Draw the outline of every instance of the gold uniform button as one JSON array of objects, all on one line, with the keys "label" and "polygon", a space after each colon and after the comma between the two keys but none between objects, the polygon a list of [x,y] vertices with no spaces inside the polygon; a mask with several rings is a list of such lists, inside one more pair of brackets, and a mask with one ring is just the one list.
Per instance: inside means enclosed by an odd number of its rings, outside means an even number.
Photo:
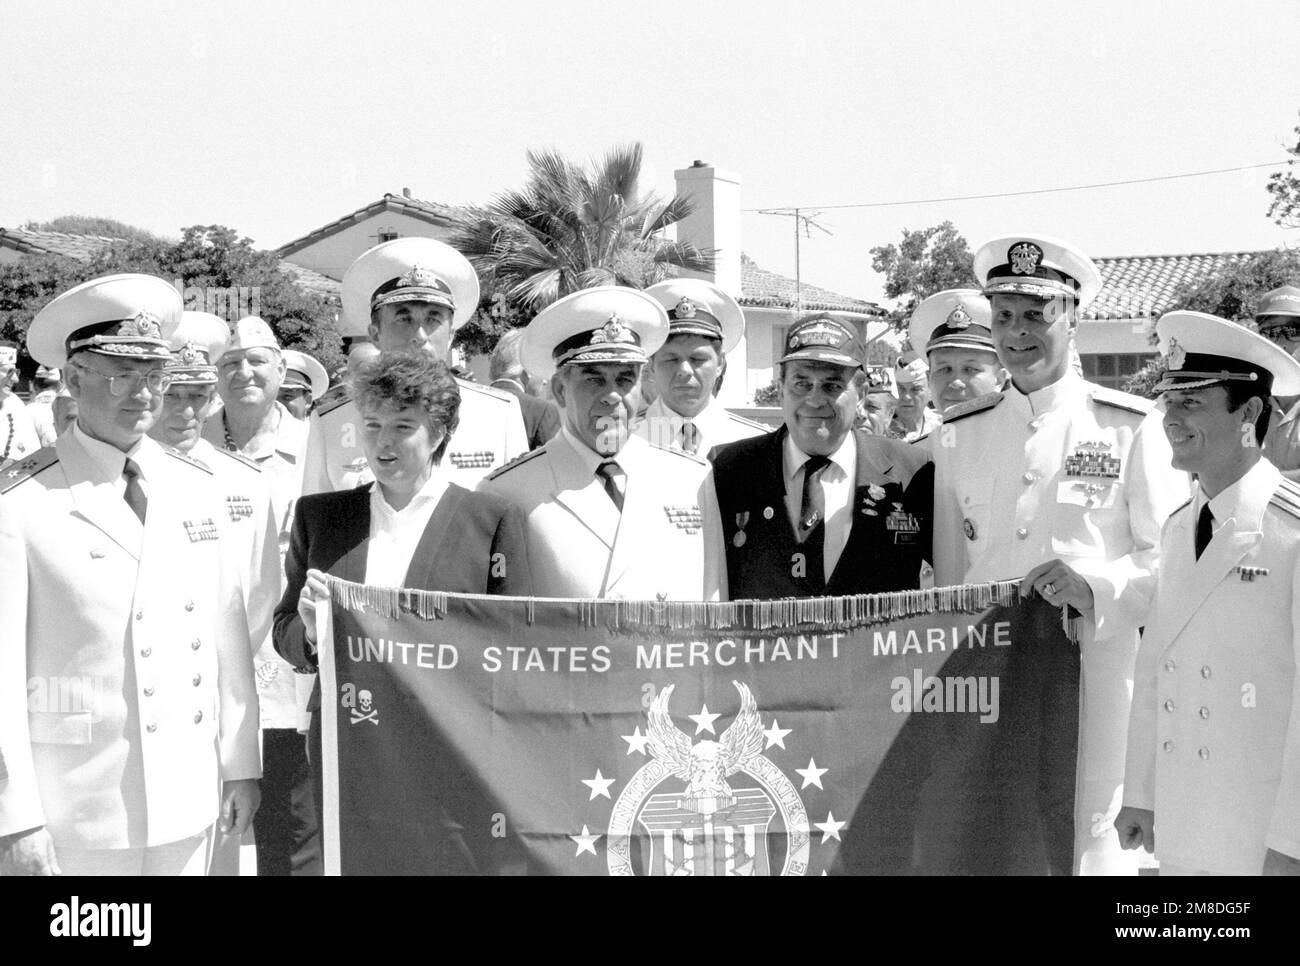
[{"label": "gold uniform button", "polygon": [[1172,751],[1174,747],[1174,743],[1170,740],[1163,741],[1163,750],[1168,753]]},{"label": "gold uniform button", "polygon": [[1198,712],[1200,718],[1204,720],[1209,718],[1210,713],[1208,707],[1202,706]]},{"label": "gold uniform button", "polygon": [[1175,705],[1172,699],[1167,699],[1163,705],[1165,711],[1172,713],[1175,709]]},{"label": "gold uniform button", "polygon": [[1022,540],[1026,539],[1029,533],[1027,528],[1022,527],[1016,530],[1017,537]]},{"label": "gold uniform button", "polygon": [[1211,676],[1211,669],[1208,665],[1201,667],[1201,676],[1205,679],[1209,679]]},{"label": "gold uniform button", "polygon": [[1173,660],[1170,660],[1165,663],[1164,667],[1166,671],[1171,673],[1175,670],[1177,665]]},{"label": "gold uniform button", "polygon": [[1023,482],[1027,485],[1032,484],[1036,479],[1035,472],[1029,471],[1024,473],[1022,477]]},{"label": "gold uniform button", "polygon": [[138,610],[135,615],[135,619],[138,621],[143,619],[143,610]]},{"label": "gold uniform button", "polygon": [[197,651],[201,646],[201,639],[194,639],[191,643],[191,649]]},{"label": "gold uniform button", "polygon": [[196,674],[192,680],[193,686],[199,686],[202,679],[200,674]]},{"label": "gold uniform button", "polygon": [[149,723],[146,727],[146,732],[153,733],[157,731],[157,723]]},{"label": "gold uniform button", "polygon": [[1198,751],[1198,756],[1203,760],[1207,760],[1210,756],[1210,750],[1206,747],[1201,747]]},{"label": "gold uniform button", "polygon": [[195,607],[195,603],[191,600],[184,604],[184,609],[188,612],[193,611]]},{"label": "gold uniform button", "polygon": [[194,723],[197,724],[201,723],[203,716],[203,711],[197,711],[194,716]]},{"label": "gold uniform button", "polygon": [[149,658],[152,652],[150,647],[141,648],[140,655],[143,658]]},{"label": "gold uniform button", "polygon": [[149,697],[153,696],[155,690],[153,686],[148,686],[143,689],[144,696]]}]

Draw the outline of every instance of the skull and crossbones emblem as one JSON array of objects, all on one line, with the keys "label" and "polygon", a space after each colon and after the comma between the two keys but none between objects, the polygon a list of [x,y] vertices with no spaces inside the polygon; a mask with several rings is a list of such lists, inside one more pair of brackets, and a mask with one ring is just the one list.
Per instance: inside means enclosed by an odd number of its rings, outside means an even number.
[{"label": "skull and crossbones emblem", "polygon": [[377,717],[378,712],[373,706],[373,697],[371,692],[364,689],[358,692],[357,697],[360,707],[351,709],[351,723],[356,724],[362,721],[368,721],[377,726],[378,722]]}]

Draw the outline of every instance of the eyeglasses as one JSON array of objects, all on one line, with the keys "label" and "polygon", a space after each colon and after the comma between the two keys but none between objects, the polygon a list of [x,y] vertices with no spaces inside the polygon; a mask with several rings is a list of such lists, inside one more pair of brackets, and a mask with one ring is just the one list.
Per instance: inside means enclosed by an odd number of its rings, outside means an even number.
[{"label": "eyeglasses", "polygon": [[142,385],[148,388],[152,394],[157,395],[166,391],[173,381],[173,377],[162,369],[155,369],[142,373],[137,371],[115,374],[108,374],[82,363],[76,363],[77,369],[93,372],[107,381],[110,395],[117,397],[133,395],[139,391]]},{"label": "eyeglasses", "polygon": [[1300,322],[1293,322],[1280,325],[1275,325],[1260,330],[1260,334],[1269,339],[1276,341],[1284,339],[1288,341],[1300,341]]}]

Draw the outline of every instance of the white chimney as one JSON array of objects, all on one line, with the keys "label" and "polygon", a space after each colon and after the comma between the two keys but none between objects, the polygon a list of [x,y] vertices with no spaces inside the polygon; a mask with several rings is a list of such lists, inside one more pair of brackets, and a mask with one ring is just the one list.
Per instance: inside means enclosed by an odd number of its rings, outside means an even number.
[{"label": "white chimney", "polygon": [[698,160],[689,167],[674,172],[677,193],[691,198],[695,209],[691,215],[676,224],[678,241],[694,243],[697,247],[717,249],[714,273],[689,273],[713,282],[738,299],[741,294],[741,239],[740,176]]}]

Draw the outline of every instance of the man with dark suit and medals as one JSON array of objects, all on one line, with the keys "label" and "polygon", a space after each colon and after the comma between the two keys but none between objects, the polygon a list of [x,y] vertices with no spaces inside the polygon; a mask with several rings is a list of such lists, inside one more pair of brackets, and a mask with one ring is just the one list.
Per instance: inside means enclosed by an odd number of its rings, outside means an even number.
[{"label": "man with dark suit and medals", "polygon": [[818,314],[791,327],[780,363],[784,426],[773,433],[733,443],[715,450],[712,456],[726,548],[731,599],[865,594],[933,586],[930,559],[932,474],[925,452],[901,442],[852,429],[859,398],[853,377],[862,365],[856,333],[832,317]]}]

